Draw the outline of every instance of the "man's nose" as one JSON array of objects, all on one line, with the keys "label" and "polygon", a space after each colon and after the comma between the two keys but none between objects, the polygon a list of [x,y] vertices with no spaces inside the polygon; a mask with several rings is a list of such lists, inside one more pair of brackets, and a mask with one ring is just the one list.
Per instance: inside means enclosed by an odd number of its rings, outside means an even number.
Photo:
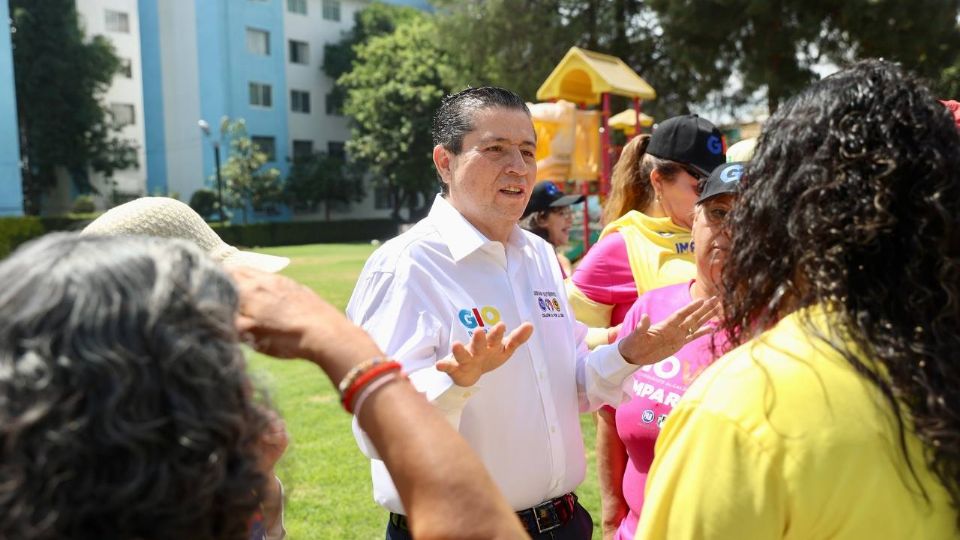
[{"label": "man's nose", "polygon": [[524,158],[522,151],[518,148],[514,148],[509,152],[508,161],[509,159],[506,170],[507,173],[519,176],[526,176],[528,173],[531,166]]}]

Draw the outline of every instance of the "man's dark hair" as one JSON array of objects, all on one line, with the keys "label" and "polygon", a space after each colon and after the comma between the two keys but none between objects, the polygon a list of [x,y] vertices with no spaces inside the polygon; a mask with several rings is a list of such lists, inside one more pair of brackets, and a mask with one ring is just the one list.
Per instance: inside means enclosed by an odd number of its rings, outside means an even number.
[{"label": "man's dark hair", "polygon": [[[457,155],[462,151],[462,145],[465,135],[474,129],[473,120],[476,111],[491,108],[500,108],[520,110],[530,115],[530,111],[521,97],[512,91],[500,87],[484,86],[485,87],[467,88],[457,93],[446,96],[442,101],[434,116],[432,126],[432,136],[434,145],[440,145]],[[448,187],[440,180],[441,190],[445,195]]]}]

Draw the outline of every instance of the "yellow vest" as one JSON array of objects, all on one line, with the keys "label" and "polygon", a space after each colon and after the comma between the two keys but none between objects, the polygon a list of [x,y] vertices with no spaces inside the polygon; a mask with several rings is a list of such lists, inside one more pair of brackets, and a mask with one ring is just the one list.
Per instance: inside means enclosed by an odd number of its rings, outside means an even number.
[{"label": "yellow vest", "polygon": [[634,210],[607,225],[602,232],[600,238],[616,231],[620,233],[624,239],[630,265],[638,292],[638,296],[649,290],[686,281],[695,278],[694,248],[691,231],[673,223],[669,217],[654,218]]}]

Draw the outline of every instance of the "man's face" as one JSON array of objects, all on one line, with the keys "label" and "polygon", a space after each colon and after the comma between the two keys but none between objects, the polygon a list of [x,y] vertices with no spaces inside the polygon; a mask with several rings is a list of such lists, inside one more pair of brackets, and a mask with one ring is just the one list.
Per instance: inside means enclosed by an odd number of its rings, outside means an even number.
[{"label": "man's face", "polygon": [[434,151],[434,160],[443,181],[449,188],[448,200],[468,221],[490,239],[504,241],[523,213],[531,194],[536,179],[536,140],[531,119],[523,110],[499,108],[486,108],[473,113],[473,130],[464,137],[461,154],[455,154],[439,146]]}]

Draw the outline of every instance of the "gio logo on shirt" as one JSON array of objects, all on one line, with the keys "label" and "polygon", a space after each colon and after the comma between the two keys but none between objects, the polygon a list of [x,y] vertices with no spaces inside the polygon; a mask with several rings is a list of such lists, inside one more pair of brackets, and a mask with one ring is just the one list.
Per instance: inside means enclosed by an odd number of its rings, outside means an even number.
[{"label": "gio logo on shirt", "polygon": [[466,329],[471,330],[478,328],[483,328],[494,325],[501,321],[501,314],[494,306],[485,306],[481,308],[471,308],[459,310],[458,318],[461,323]]}]

